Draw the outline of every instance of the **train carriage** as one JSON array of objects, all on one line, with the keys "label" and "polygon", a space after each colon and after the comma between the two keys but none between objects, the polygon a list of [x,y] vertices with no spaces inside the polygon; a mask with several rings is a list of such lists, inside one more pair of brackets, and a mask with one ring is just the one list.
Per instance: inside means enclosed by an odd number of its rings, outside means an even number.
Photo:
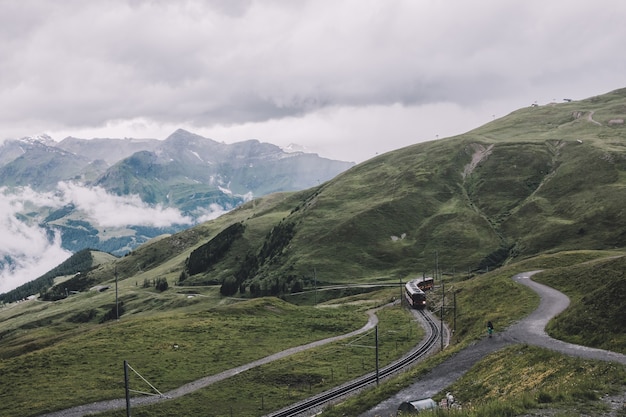
[{"label": "train carriage", "polygon": [[419,280],[412,280],[407,282],[405,286],[405,297],[409,305],[413,308],[418,309],[422,309],[426,307],[427,303],[426,298],[426,294],[418,287]]},{"label": "train carriage", "polygon": [[424,277],[421,279],[417,279],[417,285],[422,291],[426,291],[431,290],[434,288],[434,278],[430,277]]}]

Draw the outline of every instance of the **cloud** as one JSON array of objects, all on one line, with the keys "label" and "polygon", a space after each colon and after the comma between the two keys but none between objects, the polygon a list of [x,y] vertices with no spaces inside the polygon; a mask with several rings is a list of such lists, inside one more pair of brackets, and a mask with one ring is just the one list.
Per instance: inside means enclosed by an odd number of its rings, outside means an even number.
[{"label": "cloud", "polygon": [[[0,292],[5,292],[42,275],[66,260],[72,254],[61,247],[61,237],[58,232],[51,236],[47,230],[38,225],[43,219],[26,220],[21,214],[44,207],[54,210],[71,204],[91,223],[102,228],[126,227],[131,225],[140,226],[167,227],[176,224],[183,225],[192,224],[195,220],[181,214],[177,209],[164,207],[160,205],[152,206],[145,203],[137,196],[118,196],[107,193],[104,189],[97,187],[86,187],[71,183],[60,182],[55,192],[39,193],[28,187],[12,189],[0,186],[0,225],[3,232],[0,236],[0,259],[5,261],[0,268]],[[213,207],[200,215],[204,218],[215,218],[225,212],[218,207]]]},{"label": "cloud", "polygon": [[175,224],[190,224],[194,221],[190,217],[184,216],[176,208],[167,208],[160,205],[152,206],[143,202],[138,195],[120,196],[110,194],[100,187],[86,187],[73,183],[60,182],[57,187],[67,205],[72,204],[83,213],[91,223],[104,227],[120,227],[132,225],[141,226],[166,227]]},{"label": "cloud", "polygon": [[[36,224],[29,224],[18,219],[17,214],[24,209],[27,203],[18,198],[14,199],[5,188],[0,188],[0,192],[3,197],[0,201],[0,223],[3,233],[0,234],[0,257],[4,262],[0,269],[0,292],[5,292],[42,275],[62,262],[72,254],[61,248],[60,237],[57,233],[51,240],[45,229],[41,228]],[[39,203],[47,204],[55,199],[50,195],[44,195],[38,196],[29,190],[24,190],[31,201],[35,200]],[[12,262],[6,262],[9,258]]]},{"label": "cloud", "polygon": [[[379,109],[407,109],[420,118],[405,121],[394,130],[418,131],[425,114],[445,128],[449,118],[447,110],[436,115],[418,110],[434,106],[457,107],[464,114],[475,114],[473,128],[493,114],[505,114],[531,102],[565,98],[584,98],[623,87],[626,58],[620,53],[626,29],[620,18],[626,11],[626,4],[609,0],[573,3],[565,0],[512,2],[485,0],[465,2],[342,0],[322,2],[191,0],[182,2],[123,0],[99,2],[33,0],[26,2],[3,0],[0,21],[0,107],[0,137],[14,137],[44,132],[70,134],[89,131],[102,138],[117,127],[134,126],[124,137],[136,133],[163,138],[180,126],[193,131],[216,128],[240,130],[246,126],[274,127],[265,138],[251,132],[251,136],[263,140],[286,135],[296,119],[300,119],[290,141],[299,142],[300,131],[320,129],[319,114],[339,122],[328,129],[341,133],[346,113],[370,114],[365,119],[376,118]],[[356,149],[359,138],[348,129],[332,139],[341,147]],[[432,134],[426,131],[414,136],[430,138]]]}]

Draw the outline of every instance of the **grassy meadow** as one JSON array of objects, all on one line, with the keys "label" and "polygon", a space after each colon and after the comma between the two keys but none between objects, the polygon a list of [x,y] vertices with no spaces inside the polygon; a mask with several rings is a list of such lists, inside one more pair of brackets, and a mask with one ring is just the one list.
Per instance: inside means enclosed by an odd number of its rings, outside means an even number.
[{"label": "grassy meadow", "polygon": [[[211,299],[192,301],[190,306],[139,313],[101,324],[75,324],[68,320],[73,314],[72,304],[82,296],[92,302],[98,295],[85,294],[54,303],[27,302],[0,310],[0,317],[11,314],[14,320],[2,320],[2,343],[0,347],[0,372],[5,382],[0,387],[0,397],[13,399],[0,408],[1,416],[30,415],[100,400],[123,397],[123,359],[127,361],[162,392],[175,388],[187,382],[253,361],[284,349],[354,330],[364,325],[367,319],[362,307],[301,308],[276,299],[256,299],[221,306]],[[163,301],[148,296],[144,302],[153,307]],[[185,295],[171,294],[175,298],[187,301]],[[39,318],[40,327],[32,321],[32,316]]]}]

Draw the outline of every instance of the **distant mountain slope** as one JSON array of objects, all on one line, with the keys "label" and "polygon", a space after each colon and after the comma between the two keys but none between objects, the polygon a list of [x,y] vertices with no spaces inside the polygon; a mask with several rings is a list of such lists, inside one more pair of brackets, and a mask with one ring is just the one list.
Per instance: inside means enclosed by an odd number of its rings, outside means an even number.
[{"label": "distant mountain slope", "polygon": [[[179,231],[194,224],[219,215],[253,198],[274,192],[304,189],[324,182],[351,167],[353,163],[326,159],[314,154],[284,151],[277,146],[253,140],[227,145],[183,130],[178,130],[164,140],[144,139],[99,139],[87,140],[68,138],[58,143],[46,136],[4,141],[0,146],[0,192],[10,208],[7,212],[11,221],[24,225],[14,228],[28,239],[41,239],[38,235],[47,234],[48,246],[55,245],[55,236],[60,236],[62,248],[74,252],[87,247],[122,255],[155,236]],[[34,264],[28,261],[29,255],[16,248],[9,253],[0,248],[0,279],[18,269],[21,264]],[[25,252],[34,246],[26,244]]]},{"label": "distant mountain slope", "polygon": [[[5,160],[4,165],[0,166],[0,186],[29,186],[36,190],[46,191],[54,188],[59,181],[75,179],[90,163],[89,159],[51,146],[42,142],[31,142],[21,146],[9,143],[0,148],[1,154],[0,160]],[[10,150],[17,148],[21,149],[21,153],[17,155]],[[8,160],[12,156],[16,156],[13,160]]]},{"label": "distant mountain slope", "polygon": [[[315,154],[295,153],[286,153],[277,146],[252,140],[228,145],[210,140],[183,130],[178,130],[151,151],[140,151],[120,161],[105,172],[93,183],[117,194],[136,194],[149,203],[163,203],[175,206],[184,205],[186,211],[190,211],[189,204],[180,202],[181,187],[184,198],[196,192],[200,195],[215,194],[211,199],[202,198],[197,204],[217,203],[224,204],[233,194],[258,196],[280,191],[292,191],[310,187],[333,177],[354,164],[322,158]],[[232,207],[242,202],[241,198],[225,204]]]},{"label": "distant mountain slope", "polygon": [[[582,101],[522,109],[463,135],[411,146],[379,156],[350,169],[327,182],[307,190],[249,202],[219,219],[177,234],[135,251],[135,262],[146,251],[161,253],[160,262],[146,263],[145,269],[166,264],[175,279],[180,273],[188,283],[221,282],[257,295],[282,293],[313,284],[314,273],[318,282],[351,282],[379,277],[402,278],[413,274],[432,273],[436,263],[445,271],[474,271],[494,268],[513,259],[564,250],[626,248],[626,128],[620,120],[626,119],[626,93],[625,89]],[[202,245],[224,248],[220,241],[228,242],[228,250],[205,265],[199,274],[197,261],[191,274],[176,248],[182,240],[188,253]],[[242,232],[228,239],[220,233],[237,221],[243,225]]]},{"label": "distant mountain slope", "polygon": [[83,156],[91,160],[104,160],[111,165],[139,151],[152,151],[159,146],[160,141],[156,139],[118,139],[106,138],[82,139],[69,137],[64,139],[55,146],[66,151]]}]

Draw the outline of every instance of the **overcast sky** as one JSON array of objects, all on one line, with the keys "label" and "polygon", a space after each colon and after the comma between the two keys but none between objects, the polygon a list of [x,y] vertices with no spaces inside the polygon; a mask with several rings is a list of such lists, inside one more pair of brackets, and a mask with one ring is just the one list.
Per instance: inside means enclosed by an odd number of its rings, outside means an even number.
[{"label": "overcast sky", "polygon": [[[59,141],[66,137],[165,138],[179,127],[227,144],[252,138],[284,146],[294,143],[327,157],[357,162],[410,144],[460,134],[526,105],[582,99],[626,87],[626,24],[626,2],[616,0],[574,1],[430,0],[154,0],[0,0],[0,140],[46,134]],[[89,218],[112,228],[120,219],[110,215],[123,209],[129,222],[147,218],[159,225],[191,221],[172,209],[147,206],[133,197],[108,196],[102,190],[61,183],[56,193],[41,195],[29,189],[0,190],[0,256],[9,255],[14,261],[13,268],[0,270],[0,293],[43,274],[71,254],[60,247],[59,236],[52,242],[38,225],[23,224],[15,214],[26,204],[46,204],[56,207],[72,202]],[[220,214],[217,208],[207,211],[207,218]]]},{"label": "overcast sky", "polygon": [[564,98],[581,99],[625,87],[626,2],[617,0],[573,1],[431,0],[208,0],[204,1],[78,0],[0,0],[0,140],[44,133],[59,141],[65,137],[147,137],[163,139],[179,127],[227,143],[253,138],[283,146],[296,142],[323,156],[358,162],[383,152],[419,142],[462,133],[531,103],[561,102]]}]

